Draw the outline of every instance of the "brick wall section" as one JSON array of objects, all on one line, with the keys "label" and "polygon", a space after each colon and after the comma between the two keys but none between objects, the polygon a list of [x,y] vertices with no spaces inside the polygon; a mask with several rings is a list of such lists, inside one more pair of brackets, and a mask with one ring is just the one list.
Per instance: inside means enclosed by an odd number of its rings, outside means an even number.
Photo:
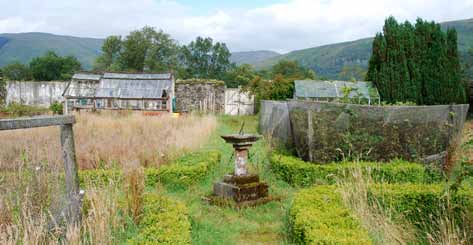
[{"label": "brick wall section", "polygon": [[222,81],[210,80],[178,80],[175,85],[176,111],[181,112],[185,111],[190,112],[195,111],[207,113],[224,113],[225,99],[225,86]]}]

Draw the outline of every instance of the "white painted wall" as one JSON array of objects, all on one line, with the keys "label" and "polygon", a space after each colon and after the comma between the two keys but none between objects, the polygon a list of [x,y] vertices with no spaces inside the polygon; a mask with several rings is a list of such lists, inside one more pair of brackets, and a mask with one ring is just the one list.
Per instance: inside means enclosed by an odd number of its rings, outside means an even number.
[{"label": "white painted wall", "polygon": [[38,82],[34,81],[8,81],[6,85],[7,92],[6,103],[10,104],[14,102],[29,105],[34,105],[44,107],[49,107],[54,101],[62,102],[64,99],[62,95],[66,86],[67,86],[67,82],[63,81]]},{"label": "white painted wall", "polygon": [[254,114],[255,110],[254,105],[254,96],[251,96],[248,92],[243,92],[238,88],[225,88],[225,114],[230,115],[250,115]]}]

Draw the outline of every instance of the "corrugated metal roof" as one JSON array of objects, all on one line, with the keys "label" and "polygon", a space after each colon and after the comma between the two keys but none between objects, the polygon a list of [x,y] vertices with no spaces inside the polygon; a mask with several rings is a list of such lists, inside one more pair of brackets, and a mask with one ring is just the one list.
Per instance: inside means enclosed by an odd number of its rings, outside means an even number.
[{"label": "corrugated metal roof", "polygon": [[357,81],[359,82],[333,81],[326,81],[304,80],[295,80],[295,98],[342,98],[346,96],[349,98],[369,98],[373,99],[379,97],[377,90],[372,84],[371,82]]},{"label": "corrugated metal roof", "polygon": [[81,73],[77,73],[73,75],[72,79],[83,80],[93,80],[98,81],[103,76],[99,74],[93,74]]},{"label": "corrugated metal roof", "polygon": [[112,98],[135,99],[148,99],[163,98],[165,94],[164,92],[168,93],[171,90],[173,81],[169,79],[110,79],[102,78],[99,83],[87,83],[79,82],[72,80],[64,96],[74,97],[101,98]]},{"label": "corrugated metal roof", "polygon": [[161,80],[162,79],[166,79],[170,80],[172,76],[170,73],[156,74],[137,74],[117,73],[104,73],[103,78],[108,79],[129,79],[136,80],[134,79],[141,80],[153,80],[157,79]]}]

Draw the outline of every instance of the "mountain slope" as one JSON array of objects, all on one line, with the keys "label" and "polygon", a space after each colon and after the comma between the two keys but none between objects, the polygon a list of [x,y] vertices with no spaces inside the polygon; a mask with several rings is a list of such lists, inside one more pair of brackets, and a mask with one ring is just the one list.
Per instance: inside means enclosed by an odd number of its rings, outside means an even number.
[{"label": "mountain slope", "polygon": [[[291,52],[287,54],[267,59],[255,65],[256,68],[268,68],[280,60],[284,59],[297,61],[301,64],[314,70],[320,76],[332,79],[337,79],[337,76],[345,65],[349,66],[358,65],[367,69],[369,59],[371,55],[373,38],[367,38],[349,42],[340,43],[300,50]],[[446,22],[441,24],[443,29],[452,28],[456,28],[458,35],[458,43],[461,56],[465,59],[467,50],[473,47],[473,19]]]},{"label": "mountain slope", "polygon": [[241,64],[246,64],[255,65],[260,63],[268,59],[274,58],[281,55],[279,53],[272,51],[260,50],[262,51],[254,51],[238,52],[234,52],[231,54],[230,61],[240,65]]},{"label": "mountain slope", "polygon": [[61,55],[72,55],[78,58],[85,69],[90,69],[97,55],[99,55],[103,41],[103,39],[85,38],[66,36],[55,35],[46,33],[21,33],[17,34],[0,34],[0,67],[15,61],[18,61],[22,63],[27,63],[33,58],[42,55],[51,49]]}]

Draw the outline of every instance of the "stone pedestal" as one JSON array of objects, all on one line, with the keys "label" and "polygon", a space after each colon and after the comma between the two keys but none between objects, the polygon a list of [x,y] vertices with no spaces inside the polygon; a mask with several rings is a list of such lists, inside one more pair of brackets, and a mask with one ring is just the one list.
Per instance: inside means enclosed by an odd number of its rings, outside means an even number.
[{"label": "stone pedestal", "polygon": [[268,195],[268,185],[260,180],[258,175],[249,174],[247,166],[249,148],[261,137],[255,135],[239,134],[223,136],[222,137],[225,141],[232,144],[235,150],[235,168],[233,174],[225,175],[223,181],[215,183],[213,187],[213,198],[229,201],[233,201],[238,207],[247,205],[255,205],[268,202],[270,199]]},{"label": "stone pedestal", "polygon": [[238,203],[242,202],[253,201],[263,198],[268,198],[268,185],[265,183],[259,181],[259,176],[257,175],[236,176],[232,175],[225,175],[223,181],[215,183],[213,190],[215,195],[221,197],[225,199],[230,199]]}]

